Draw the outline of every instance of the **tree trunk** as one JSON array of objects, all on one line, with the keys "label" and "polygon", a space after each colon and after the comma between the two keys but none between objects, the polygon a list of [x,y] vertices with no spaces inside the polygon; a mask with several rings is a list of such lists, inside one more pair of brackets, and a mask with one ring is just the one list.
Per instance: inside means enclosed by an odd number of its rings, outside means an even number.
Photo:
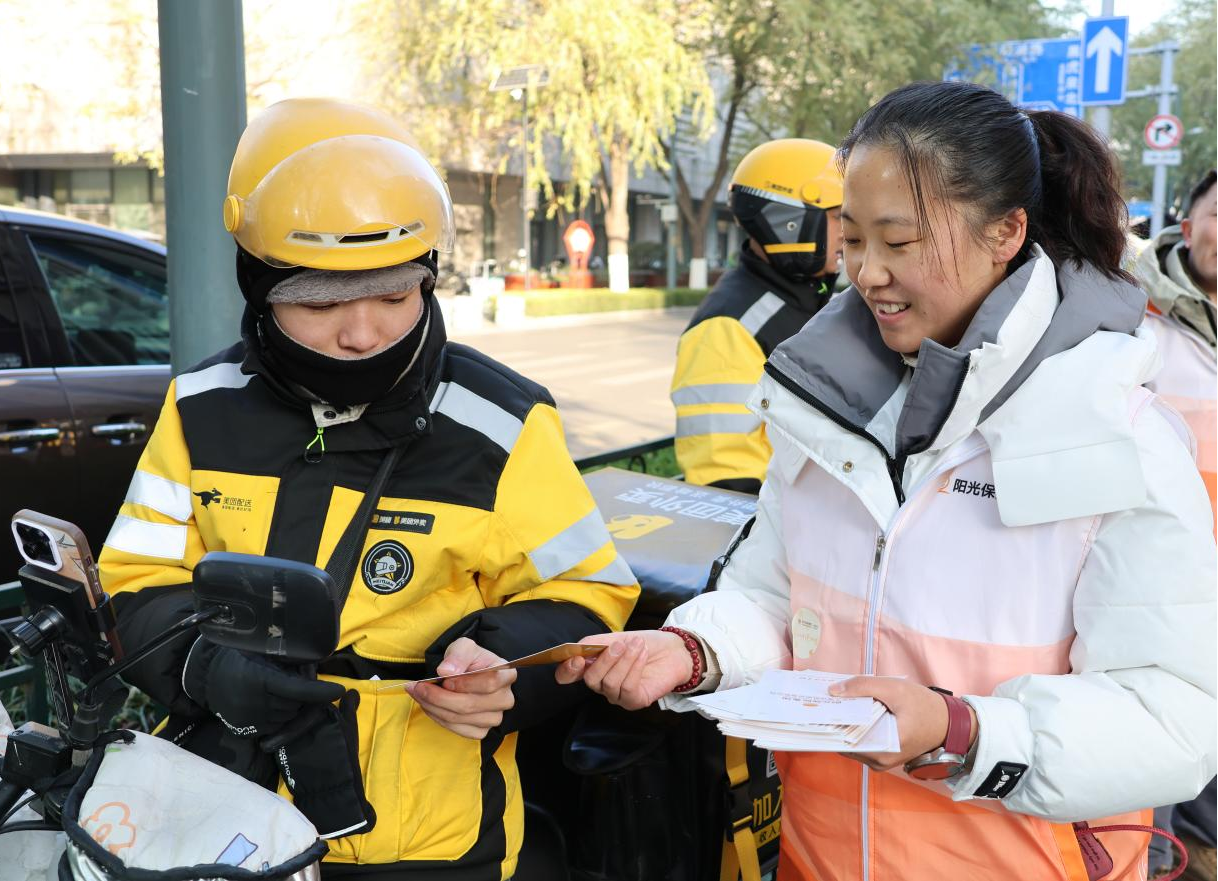
[{"label": "tree trunk", "polygon": [[[737,60],[733,77],[733,85],[722,129],[715,169],[711,181],[695,210],[693,195],[678,162],[678,155],[674,145],[666,149],[667,158],[676,165],[677,199],[681,214],[689,232],[691,246],[690,287],[705,288],[707,275],[706,248],[706,233],[715,211],[715,199],[728,171],[731,141],[740,107],[752,87],[746,81],[742,64]],[[722,259],[728,255],[718,255]]]},{"label": "tree trunk", "polygon": [[629,287],[629,263],[628,250],[629,228],[628,202],[629,186],[629,162],[625,145],[615,142],[609,146],[609,154],[605,227],[608,244],[609,287],[613,292],[625,292]]}]

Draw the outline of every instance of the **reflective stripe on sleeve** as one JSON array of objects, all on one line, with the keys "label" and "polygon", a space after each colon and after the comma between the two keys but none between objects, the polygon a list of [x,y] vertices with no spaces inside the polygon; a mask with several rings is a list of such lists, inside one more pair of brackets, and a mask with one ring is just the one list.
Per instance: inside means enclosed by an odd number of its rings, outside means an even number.
[{"label": "reflective stripe on sleeve", "polygon": [[752,383],[708,383],[710,384],[692,385],[672,391],[671,398],[675,406],[706,404],[745,404],[756,385]]},{"label": "reflective stripe on sleeve", "polygon": [[528,554],[543,580],[549,580],[575,567],[607,544],[610,538],[599,510],[594,507],[589,513]]},{"label": "reflective stripe on sleeve", "polygon": [[589,575],[578,577],[572,580],[603,583],[619,586],[632,586],[638,581],[623,557],[617,555],[612,562],[598,571]]},{"label": "reflective stripe on sleeve", "polygon": [[509,454],[523,428],[523,422],[492,402],[453,382],[442,382],[438,386],[430,406],[431,411],[441,413],[453,420],[485,435]]},{"label": "reflective stripe on sleeve", "polygon": [[187,540],[187,527],[183,525],[156,524],[119,514],[104,544],[117,550],[141,556],[180,561],[184,558]]},{"label": "reflective stripe on sleeve", "polygon": [[697,435],[718,434],[748,434],[755,430],[761,423],[759,419],[751,414],[702,414],[693,416],[678,416],[676,434],[678,438]]},{"label": "reflective stripe on sleeve", "polygon": [[754,303],[744,314],[740,319],[740,323],[744,326],[749,333],[755,336],[760,330],[783,306],[783,300],[772,292],[767,292]]},{"label": "reflective stripe on sleeve", "polygon": [[187,521],[192,514],[191,493],[189,487],[171,480],[139,470],[134,473],[125,501],[150,508],[181,522]]},{"label": "reflective stripe on sleeve", "polygon": [[177,377],[175,385],[175,399],[179,402],[187,397],[219,388],[242,388],[250,382],[252,375],[241,373],[239,364],[231,362],[223,362],[196,372],[183,374]]}]

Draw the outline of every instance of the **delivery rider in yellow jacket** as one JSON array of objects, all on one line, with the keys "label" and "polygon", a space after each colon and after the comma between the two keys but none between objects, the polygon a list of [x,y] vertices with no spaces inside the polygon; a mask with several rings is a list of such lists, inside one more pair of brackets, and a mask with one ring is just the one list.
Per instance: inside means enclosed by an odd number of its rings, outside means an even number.
[{"label": "delivery rider in yellow jacket", "polygon": [[[448,342],[434,296],[436,252],[451,247],[452,210],[446,187],[396,121],[375,111],[333,101],[292,99],[271,107],[247,128],[234,157],[223,219],[238,244],[237,277],[247,303],[240,343],[176,377],[100,559],[103,581],[115,600],[124,641],[135,645],[189,613],[191,570],[205,552],[218,550],[289,558],[352,574],[341,614],[339,650],[313,675],[199,640],[153,654],[128,677],[171,711],[163,736],[293,797],[331,844],[322,877],[500,880],[512,876],[522,836],[522,797],[514,760],[515,732],[560,709],[565,698],[549,670],[492,672],[447,682],[382,690],[386,684],[470,670],[624,624],[638,593],[635,579],[617,552],[565,446],[558,414],[546,390],[468,347]],[[381,489],[367,522],[354,522],[357,508],[382,469]],[[349,545],[350,564],[331,558]]]},{"label": "delivery rider in yellow jacket", "polygon": [[761,422],[748,411],[744,402],[761,376],[765,361],[776,346],[801,328],[830,299],[836,278],[841,238],[842,183],[830,145],[807,139],[781,139],[758,146],[742,159],[729,185],[728,206],[747,235],[738,266],[724,275],[699,307],[679,342],[671,395],[676,411],[676,457],[687,481],[757,493],[772,451]]}]

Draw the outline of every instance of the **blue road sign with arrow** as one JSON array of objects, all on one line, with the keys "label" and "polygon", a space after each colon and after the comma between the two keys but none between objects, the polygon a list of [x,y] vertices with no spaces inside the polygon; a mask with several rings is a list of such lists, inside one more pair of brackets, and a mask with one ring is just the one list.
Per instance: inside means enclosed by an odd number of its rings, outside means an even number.
[{"label": "blue road sign with arrow", "polygon": [[1081,102],[1084,106],[1119,104],[1124,103],[1127,79],[1128,48],[1128,16],[1112,16],[1086,19],[1082,33],[1082,44],[1083,60]]},{"label": "blue road sign with arrow", "polygon": [[983,82],[992,85],[1016,104],[1028,110],[1058,110],[1077,117],[1081,116],[1080,92],[1081,82],[1081,44],[1078,38],[1062,38],[1015,41],[969,47],[961,66],[948,69],[943,76],[945,80]]}]

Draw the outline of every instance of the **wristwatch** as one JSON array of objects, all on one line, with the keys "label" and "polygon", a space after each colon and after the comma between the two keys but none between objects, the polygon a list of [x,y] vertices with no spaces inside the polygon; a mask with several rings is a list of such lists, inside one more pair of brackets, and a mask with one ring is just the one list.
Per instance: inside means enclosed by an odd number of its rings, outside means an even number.
[{"label": "wristwatch", "polygon": [[964,771],[971,740],[971,719],[968,705],[962,700],[952,695],[950,691],[931,686],[932,690],[941,695],[946,703],[948,711],[948,725],[944,744],[938,748],[916,757],[905,764],[904,769],[909,776],[921,780],[946,780],[959,775]]}]

